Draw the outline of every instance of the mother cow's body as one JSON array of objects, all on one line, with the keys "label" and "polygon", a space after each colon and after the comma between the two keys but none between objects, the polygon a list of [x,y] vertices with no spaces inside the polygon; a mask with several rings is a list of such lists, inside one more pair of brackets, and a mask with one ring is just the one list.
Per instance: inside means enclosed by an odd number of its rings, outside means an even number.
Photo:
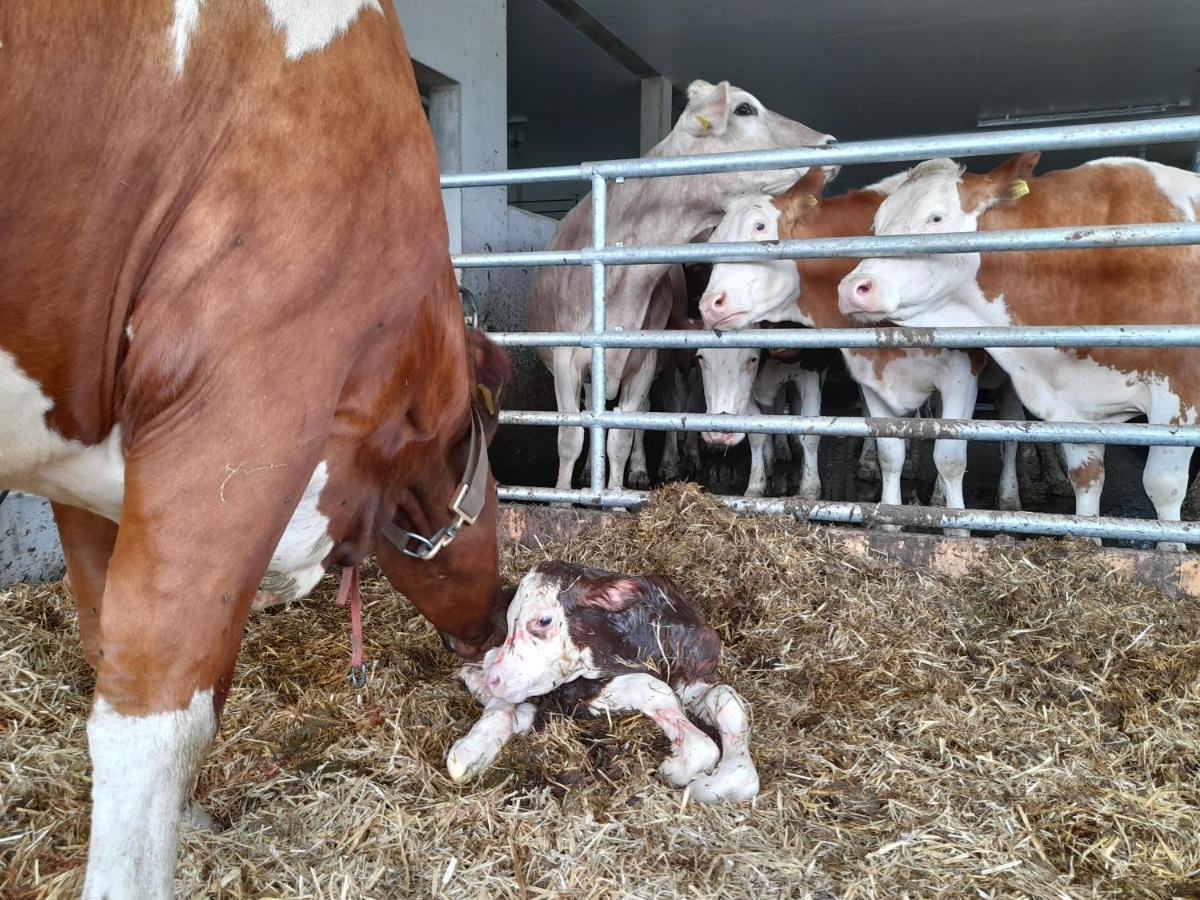
[{"label": "mother cow's body", "polygon": [[[508,365],[487,339],[464,331],[449,259],[434,149],[394,11],[373,2],[235,4],[218,2],[83,4],[49,1],[0,9],[0,117],[6,132],[0,169],[0,486],[44,493],[54,501],[87,654],[97,671],[96,698],[87,731],[94,772],[92,830],[85,895],[93,897],[167,896],[171,888],[177,826],[230,685],[244,621],[260,583],[285,599],[309,591],[328,566],[354,564],[375,550],[386,573],[466,653],[488,642],[496,593],[495,493],[479,443],[495,428],[494,404]],[[400,552],[407,531],[427,535],[460,520],[447,509],[462,479],[473,483],[464,506],[479,506],[477,521],[430,562]]]}]

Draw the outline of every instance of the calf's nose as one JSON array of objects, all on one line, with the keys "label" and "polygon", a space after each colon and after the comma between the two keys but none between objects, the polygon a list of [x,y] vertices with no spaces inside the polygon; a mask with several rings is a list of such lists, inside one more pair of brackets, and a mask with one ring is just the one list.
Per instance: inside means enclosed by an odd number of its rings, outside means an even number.
[{"label": "calf's nose", "polygon": [[838,287],[839,307],[840,311],[845,314],[870,311],[874,310],[877,293],[875,283],[870,276],[852,275],[843,279]]}]

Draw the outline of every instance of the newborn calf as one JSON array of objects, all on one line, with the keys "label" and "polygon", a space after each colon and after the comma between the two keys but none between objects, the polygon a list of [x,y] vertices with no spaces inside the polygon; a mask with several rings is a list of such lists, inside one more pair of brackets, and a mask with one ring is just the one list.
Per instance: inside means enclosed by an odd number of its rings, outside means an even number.
[{"label": "newborn calf", "polygon": [[[537,710],[528,700],[552,693],[571,711],[583,708],[596,715],[636,709],[651,718],[669,738],[673,750],[658,771],[675,786],[690,786],[692,797],[700,801],[747,800],[757,795],[759,780],[748,749],[750,728],[747,703],[729,686],[714,683],[722,641],[671,581],[657,576],[627,576],[556,561],[537,564],[521,581],[507,609],[508,638],[504,644],[486,653],[481,665],[463,667],[460,677],[486,710],[470,732],[451,747],[446,760],[448,772],[458,782],[484,772],[512,736],[530,730]],[[685,708],[720,731],[722,749],[688,719]]]}]

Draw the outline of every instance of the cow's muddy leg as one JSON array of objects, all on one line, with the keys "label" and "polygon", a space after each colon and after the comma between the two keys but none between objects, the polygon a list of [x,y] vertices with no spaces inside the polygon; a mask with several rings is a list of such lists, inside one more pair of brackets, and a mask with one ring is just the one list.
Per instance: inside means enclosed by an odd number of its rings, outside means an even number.
[{"label": "cow's muddy leg", "polygon": [[[905,440],[897,438],[882,438],[876,438],[875,443],[881,478],[881,495],[880,500],[881,504],[902,505],[902,489],[901,480],[905,457]],[[870,417],[898,417],[901,413],[894,410],[873,390],[864,386],[860,388]],[[894,532],[901,530],[897,525],[882,525],[880,530]]]},{"label": "cow's muddy leg", "polygon": [[713,685],[696,684],[689,686],[681,692],[687,708],[695,715],[717,728],[721,736],[722,752],[721,761],[712,773],[698,778],[690,784],[691,796],[700,802],[731,801],[746,801],[756,796],[759,788],[759,778],[749,751],[750,727],[749,708],[744,699],[728,685]]},{"label": "cow's muddy leg", "polygon": [[[633,371],[626,371],[619,398],[618,407],[621,411],[633,413],[641,412],[648,407],[649,392],[656,366],[657,352],[653,350],[644,350]],[[608,489],[621,490],[625,485],[626,466],[629,461],[634,439],[634,431],[627,429],[613,429],[608,432],[607,449],[609,467],[608,476]],[[629,486],[639,489],[649,488],[649,479],[643,454],[639,469],[635,458],[635,467],[629,471]]]},{"label": "cow's muddy leg", "polygon": [[[1104,456],[1105,446],[1101,444],[1062,444],[1063,453],[1076,499],[1076,516],[1095,516],[1099,514],[1101,497],[1105,478]],[[1099,545],[1100,539],[1090,539]]]},{"label": "cow's muddy leg", "polygon": [[[580,409],[580,394],[582,382],[582,370],[576,359],[576,351],[569,348],[556,348],[553,352],[552,370],[558,411],[562,413],[578,413]],[[582,450],[584,437],[582,428],[574,426],[560,426],[558,432],[559,471],[555,487],[561,489],[571,489],[574,466]]]},{"label": "cow's muddy leg", "polygon": [[[819,471],[819,452],[820,436],[813,434],[806,434],[794,437],[799,441],[803,456],[802,475],[798,495],[805,500],[821,500],[822,487]],[[800,415],[806,417],[820,416],[822,386],[824,381],[822,373],[805,371],[797,385],[800,403]]]},{"label": "cow's muddy leg", "polygon": [[262,435],[296,433],[263,415],[246,414],[242,419],[254,433],[239,435],[237,427],[226,427],[219,436],[207,430],[213,420],[172,422],[172,430],[145,428],[143,441],[128,449],[124,508],[100,609],[95,698],[87,729],[93,771],[91,839],[84,891],[85,898],[171,897],[179,823],[196,818],[185,812],[200,764],[211,743],[231,680],[247,614],[265,568],[316,462],[272,449]]},{"label": "cow's muddy leg", "polygon": [[[967,463],[967,441],[942,438],[934,442],[934,461],[943,490],[944,504],[949,509],[965,509],[963,485]],[[979,382],[966,363],[954,377],[947,378],[940,386],[941,402],[940,416],[949,419],[970,419],[974,416]],[[947,528],[944,533],[951,536],[968,536],[970,532],[965,529]]]},{"label": "cow's muddy leg", "polygon": [[[1194,449],[1190,447],[1151,446],[1149,450],[1143,474],[1144,489],[1154,505],[1158,519],[1165,521],[1180,521],[1182,514],[1182,505],[1188,489],[1189,464]],[[1186,544],[1175,542],[1158,542],[1158,550],[1182,552],[1187,549]]]},{"label": "cow's muddy leg", "polygon": [[71,593],[78,611],[80,634],[86,659],[93,669],[98,669],[99,629],[100,615],[108,568],[117,536],[117,524],[94,513],[80,508],[54,503],[52,506],[65,558]]},{"label": "cow's muddy leg", "polygon": [[668,685],[659,679],[643,672],[614,677],[590,704],[589,709],[597,715],[628,710],[640,711],[656,723],[671,742],[672,753],[659,767],[660,773],[673,785],[684,788],[700,774],[711,769],[718,761],[720,754],[716,744],[687,718],[678,698]]},{"label": "cow's muddy leg", "polygon": [[[1007,441],[1002,444],[1002,463],[1000,481],[998,491],[997,506],[998,510],[1013,511],[1021,509],[1021,504],[1017,471],[1018,442]],[[1010,421],[1024,421],[1025,416],[1023,407],[1010,380],[1006,379],[995,391],[995,407],[998,419]]]}]

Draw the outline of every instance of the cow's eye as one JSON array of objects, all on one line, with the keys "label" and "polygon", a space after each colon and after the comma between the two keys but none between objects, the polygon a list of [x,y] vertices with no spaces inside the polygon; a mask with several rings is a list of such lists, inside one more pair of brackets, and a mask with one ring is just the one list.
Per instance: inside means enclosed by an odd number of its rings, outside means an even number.
[{"label": "cow's eye", "polygon": [[929,217],[929,223],[939,223],[943,221],[943,214],[935,213]]},{"label": "cow's eye", "polygon": [[755,230],[759,232],[765,231],[766,227],[765,223],[758,222],[755,226]]},{"label": "cow's eye", "polygon": [[756,116],[758,113],[757,108],[752,104],[748,102],[743,102],[736,107],[733,114],[740,116]]}]

